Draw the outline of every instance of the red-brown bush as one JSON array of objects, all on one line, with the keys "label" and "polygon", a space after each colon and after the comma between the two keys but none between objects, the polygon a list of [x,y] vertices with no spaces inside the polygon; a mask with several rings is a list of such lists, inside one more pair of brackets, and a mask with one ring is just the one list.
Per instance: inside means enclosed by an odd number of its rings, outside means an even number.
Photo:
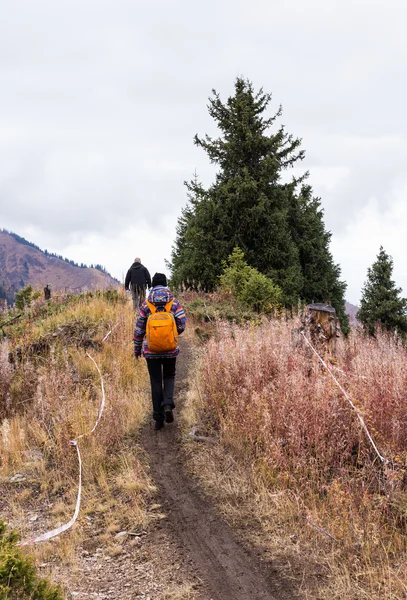
[{"label": "red-brown bush", "polygon": [[[208,343],[203,365],[203,383],[210,414],[227,442],[238,446],[266,463],[274,472],[298,479],[302,476],[327,480],[358,473],[361,468],[380,470],[380,463],[354,411],[331,377],[306,344],[294,331],[300,326],[297,321],[274,320],[258,326],[235,327],[223,324],[218,326],[218,335]],[[393,465],[395,460],[403,470],[407,445],[407,350],[395,336],[379,332],[375,339],[354,331],[347,340],[339,340],[336,358],[329,363],[335,375],[348,392],[357,406],[380,450]],[[371,479],[380,488],[382,480],[380,476]]]}]

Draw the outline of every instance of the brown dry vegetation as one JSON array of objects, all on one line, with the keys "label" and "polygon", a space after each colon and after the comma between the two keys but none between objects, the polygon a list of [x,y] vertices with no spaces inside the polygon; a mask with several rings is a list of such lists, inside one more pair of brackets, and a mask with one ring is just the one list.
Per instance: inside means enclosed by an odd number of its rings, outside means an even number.
[{"label": "brown dry vegetation", "polygon": [[[133,313],[125,296],[101,294],[68,303],[49,317],[38,317],[39,312],[34,306],[24,321],[9,330],[10,339],[0,347],[0,405],[4,419],[0,428],[0,479],[2,491],[0,506],[3,516],[20,531],[23,539],[33,537],[68,521],[74,513],[78,482],[78,464],[75,450],[70,444],[71,439],[93,428],[101,401],[101,386],[99,374],[83,348],[83,339],[93,340],[93,347],[86,346],[103,374],[106,397],[106,409],[96,432],[79,440],[83,463],[83,490],[82,505],[77,525],[54,541],[27,547],[38,563],[47,559],[73,561],[76,546],[86,539],[90,550],[101,544],[115,546],[114,536],[119,530],[142,530],[150,519],[146,503],[154,489],[143,467],[135,437],[144,421],[149,402],[146,392],[146,373],[142,363],[135,364],[132,351]],[[16,347],[20,349],[13,365],[8,362],[9,353],[15,354]],[[119,323],[105,343],[101,341],[115,323]],[[20,482],[11,480],[17,473],[22,477]],[[32,353],[33,344],[38,351]]]},{"label": "brown dry vegetation", "polygon": [[256,544],[285,576],[296,581],[300,596],[305,599],[399,599],[407,597],[406,476],[407,436],[405,425],[407,421],[407,351],[396,338],[380,333],[374,340],[353,332],[348,341],[341,340],[333,365],[335,374],[356,403],[387,462],[383,466],[372,448],[351,407],[330,376],[305,344],[298,344],[298,335],[293,334],[299,324],[295,321],[275,321],[241,327],[218,323],[215,337],[204,347],[198,373],[193,376],[184,417],[187,429],[198,424],[201,436],[218,437],[220,443],[188,444],[187,450],[193,470],[216,499],[219,508],[250,542]]},{"label": "brown dry vegetation", "polygon": [[[199,425],[198,434],[211,442],[186,444],[189,463],[228,520],[287,578],[294,582],[303,600],[406,599],[407,595],[406,491],[407,423],[407,350],[394,338],[380,333],[375,340],[353,333],[347,342],[341,339],[332,368],[357,405],[387,463],[382,466],[348,403],[314,355],[293,331],[299,326],[295,321],[278,320],[240,327],[211,320],[208,325],[213,338],[202,346],[197,368],[191,370],[190,392],[184,414],[185,426]],[[75,508],[78,472],[77,456],[69,440],[93,428],[101,400],[100,377],[86,351],[94,357],[104,377],[107,405],[101,422],[95,433],[80,440],[83,463],[83,498],[78,523],[55,541],[26,548],[38,562],[63,563],[75,568],[77,546],[93,551],[101,545],[113,559],[121,554],[120,530],[139,531],[159,515],[150,501],[154,488],[144,468],[136,436],[149,408],[145,367],[133,360],[131,344],[133,313],[124,296],[112,294],[73,299],[49,309],[39,302],[9,332],[9,339],[0,345],[0,455],[1,513],[28,539],[69,520]],[[180,597],[188,598],[193,591],[187,586],[178,590]],[[103,343],[106,332],[118,323],[110,337]],[[207,332],[201,324],[200,341],[205,340]],[[176,597],[176,590],[169,589],[167,597]],[[18,473],[21,481],[10,481]]]}]

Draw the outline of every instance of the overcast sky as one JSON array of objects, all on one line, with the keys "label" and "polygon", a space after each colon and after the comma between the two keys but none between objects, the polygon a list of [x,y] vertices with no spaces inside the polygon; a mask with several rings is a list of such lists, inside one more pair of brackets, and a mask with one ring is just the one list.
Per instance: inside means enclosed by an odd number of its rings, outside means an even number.
[{"label": "overcast sky", "polygon": [[177,218],[186,199],[183,183],[195,171],[209,185],[214,173],[204,152],[193,145],[193,134],[216,133],[205,105],[213,87],[225,98],[232,93],[235,76],[243,76],[273,95],[274,108],[283,104],[282,122],[290,133],[302,138],[307,157],[302,166],[310,171],[310,182],[324,207],[326,226],[333,234],[331,250],[348,284],[347,299],[356,304],[368,269],[382,245],[395,261],[394,278],[407,294],[407,118],[406,113],[407,6],[404,0],[245,0],[167,1],[141,2],[134,0],[2,0],[0,16],[0,227],[8,228],[42,247],[81,262],[102,264],[120,280],[136,255],[152,272],[165,270],[164,259],[169,257]]}]

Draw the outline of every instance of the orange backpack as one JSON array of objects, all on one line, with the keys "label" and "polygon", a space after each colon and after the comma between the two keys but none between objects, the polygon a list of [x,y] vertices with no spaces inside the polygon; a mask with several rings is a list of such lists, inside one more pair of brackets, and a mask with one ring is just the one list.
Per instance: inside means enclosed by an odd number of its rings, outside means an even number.
[{"label": "orange backpack", "polygon": [[146,331],[146,338],[149,351],[158,353],[163,352],[170,352],[176,350],[178,343],[178,334],[175,319],[173,313],[170,312],[173,303],[173,299],[165,305],[165,311],[158,312],[155,305],[147,301],[146,302],[151,312],[147,320]]}]

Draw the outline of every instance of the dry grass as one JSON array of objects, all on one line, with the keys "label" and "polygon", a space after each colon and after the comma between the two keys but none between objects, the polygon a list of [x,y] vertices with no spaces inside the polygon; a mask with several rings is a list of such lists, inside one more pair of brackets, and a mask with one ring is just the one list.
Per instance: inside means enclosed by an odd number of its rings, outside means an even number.
[{"label": "dry grass", "polygon": [[177,588],[173,590],[166,592],[164,596],[165,600],[193,600],[196,596],[196,590],[192,584],[187,583],[177,586]]},{"label": "dry grass", "polygon": [[[145,502],[154,489],[144,470],[135,438],[145,418],[150,403],[146,392],[146,371],[143,363],[134,361],[132,349],[133,311],[124,298],[114,303],[102,296],[69,303],[63,310],[46,318],[31,318],[14,334],[7,348],[4,342],[0,349],[0,400],[9,413],[0,428],[0,476],[7,519],[20,529],[23,538],[42,533],[71,518],[76,502],[78,467],[76,453],[68,441],[93,428],[101,401],[101,390],[99,374],[81,346],[84,330],[95,346],[88,350],[96,361],[103,375],[106,397],[106,410],[95,433],[79,441],[83,463],[83,495],[80,516],[74,528],[59,537],[57,542],[36,545],[30,549],[40,562],[51,556],[73,561],[76,547],[83,542],[98,545],[98,536],[110,538],[111,552],[115,553],[114,533],[127,528],[144,528],[149,520]],[[23,351],[46,337],[54,340],[44,351],[34,354]],[[22,347],[21,359],[12,366],[7,362],[7,352]],[[118,321],[117,328],[103,345],[103,336]],[[25,479],[19,483],[11,483],[10,478],[19,472]],[[59,333],[67,330],[71,332],[67,339]],[[37,519],[29,520],[35,512]]]},{"label": "dry grass", "polygon": [[220,324],[215,338],[208,342],[202,359],[200,379],[192,382],[184,418],[189,426],[198,423],[203,434],[220,434],[221,443],[217,445],[189,445],[190,459],[204,484],[217,499],[219,507],[234,524],[242,527],[250,540],[263,548],[287,577],[295,580],[303,599],[395,599],[407,597],[406,491],[405,484],[407,441],[406,435],[407,407],[405,396],[407,377],[407,351],[394,337],[379,333],[375,340],[354,333],[348,341],[341,341],[335,361],[335,372],[358,406],[388,463],[382,467],[345,398],[305,345],[298,345],[294,322],[275,321],[261,326],[234,327]]}]

